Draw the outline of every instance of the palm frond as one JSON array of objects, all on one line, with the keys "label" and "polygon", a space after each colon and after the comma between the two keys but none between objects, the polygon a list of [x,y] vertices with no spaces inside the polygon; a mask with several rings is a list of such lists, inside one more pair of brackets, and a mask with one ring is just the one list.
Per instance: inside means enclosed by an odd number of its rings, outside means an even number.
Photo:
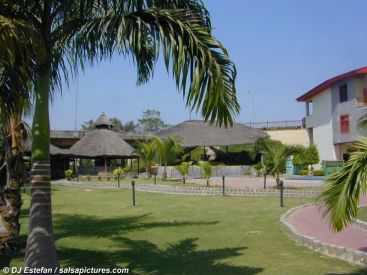
[{"label": "palm frond", "polygon": [[220,43],[210,34],[210,30],[204,26],[195,13],[189,10],[180,9],[161,10],[152,8],[131,13],[126,15],[111,11],[106,15],[89,20],[77,34],[77,38],[74,42],[77,50],[77,60],[89,60],[92,64],[96,59],[103,59],[112,50],[116,50],[121,54],[125,56],[129,55],[133,57],[138,68],[138,83],[145,82],[152,74],[153,68],[162,47],[163,57],[168,71],[172,72],[178,87],[186,98],[186,104],[197,111],[200,109],[203,117],[213,123],[228,125],[233,123],[233,117],[238,113],[240,108],[236,98],[235,80],[236,76],[236,70],[234,64],[229,60],[227,52]]},{"label": "palm frond", "polygon": [[319,200],[323,202],[324,209],[323,216],[329,218],[333,230],[340,231],[348,225],[353,222],[356,216],[361,192],[366,192],[367,186],[367,138],[360,139],[353,147],[358,151],[352,153],[344,168],[340,171],[329,175],[326,180],[326,187],[319,198]]}]

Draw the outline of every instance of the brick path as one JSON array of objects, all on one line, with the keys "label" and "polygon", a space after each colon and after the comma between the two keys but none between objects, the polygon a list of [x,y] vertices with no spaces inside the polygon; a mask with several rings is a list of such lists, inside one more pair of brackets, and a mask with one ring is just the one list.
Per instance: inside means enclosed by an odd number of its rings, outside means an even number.
[{"label": "brick path", "polygon": [[[322,218],[322,212],[318,205],[312,205],[296,210],[288,216],[286,221],[295,227],[296,230],[302,234],[316,239],[322,242],[345,247],[354,250],[367,251],[367,230],[353,224],[349,226],[341,232],[335,233],[330,229],[328,220]],[[361,199],[361,205],[367,205],[367,196]]]}]

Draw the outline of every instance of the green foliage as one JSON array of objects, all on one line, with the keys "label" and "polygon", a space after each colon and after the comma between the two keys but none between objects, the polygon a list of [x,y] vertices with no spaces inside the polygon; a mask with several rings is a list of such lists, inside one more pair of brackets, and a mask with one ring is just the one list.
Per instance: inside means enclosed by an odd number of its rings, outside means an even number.
[{"label": "green foliage", "polygon": [[324,176],[324,171],[322,170],[313,170],[313,176]]},{"label": "green foliage", "polygon": [[202,176],[206,179],[207,183],[207,186],[209,186],[209,180],[213,173],[213,167],[210,163],[209,161],[199,161],[198,164],[199,168],[200,167],[202,174]]},{"label": "green foliage", "polygon": [[280,181],[280,173],[285,172],[285,164],[287,157],[296,153],[299,152],[299,148],[296,146],[290,146],[284,145],[280,142],[268,139],[260,139],[256,145],[258,149],[262,154],[262,161],[266,169],[266,173],[270,173],[276,176],[277,183],[281,182]]},{"label": "green foliage", "polygon": [[324,216],[327,216],[330,220],[332,228],[337,231],[340,231],[349,224],[353,223],[356,217],[359,200],[362,193],[361,191],[366,192],[367,188],[367,138],[362,138],[352,147],[357,150],[351,154],[349,159],[346,163],[342,170],[331,174],[326,178],[326,187],[319,199],[321,201],[325,204],[324,211]]},{"label": "green foliage", "polygon": [[263,173],[265,169],[265,167],[264,163],[260,161],[261,162],[256,163],[258,164],[252,165],[252,166],[256,171],[257,176],[259,177],[261,173]]},{"label": "green foliage", "polygon": [[170,137],[164,140],[163,140],[157,136],[152,138],[152,140],[155,146],[157,154],[160,159],[161,163],[165,166],[166,166],[171,163],[176,161],[178,155],[183,152],[183,148],[181,146],[181,142],[179,138],[175,137]]},{"label": "green foliage", "polygon": [[114,168],[113,175],[117,177],[121,177],[122,174],[124,174],[124,169],[120,167],[115,169]]},{"label": "green foliage", "polygon": [[157,133],[169,127],[169,125],[164,122],[160,117],[160,111],[153,109],[152,110],[148,109],[144,111],[141,119],[138,119],[139,126],[142,130],[143,132],[148,133]]},{"label": "green foliage", "polygon": [[145,164],[148,167],[154,164],[156,159],[156,146],[155,142],[151,140],[152,141],[140,142],[138,144],[138,148],[134,150],[134,154],[138,156]]},{"label": "green foliage", "polygon": [[313,165],[319,163],[320,159],[319,158],[319,154],[316,145],[313,144],[307,148],[303,146],[298,146],[298,151],[293,157],[293,162],[295,165],[304,166]]},{"label": "green foliage", "polygon": [[67,178],[71,178],[73,175],[73,170],[71,169],[67,169],[69,170],[65,170],[64,173],[65,177]]},{"label": "green foliage", "polygon": [[174,167],[179,171],[179,172],[182,176],[183,178],[183,182],[185,185],[185,177],[188,175],[190,166],[192,165],[192,162],[181,162],[181,164]]},{"label": "green foliage", "polygon": [[303,170],[299,170],[299,175],[304,176],[308,176],[309,170],[305,169],[301,169]]},{"label": "green foliage", "polygon": [[206,156],[207,152],[207,149],[204,150],[204,147],[196,147],[189,152],[184,154],[182,157],[185,160],[189,160],[194,162],[197,163],[201,160],[204,153],[204,151]]}]

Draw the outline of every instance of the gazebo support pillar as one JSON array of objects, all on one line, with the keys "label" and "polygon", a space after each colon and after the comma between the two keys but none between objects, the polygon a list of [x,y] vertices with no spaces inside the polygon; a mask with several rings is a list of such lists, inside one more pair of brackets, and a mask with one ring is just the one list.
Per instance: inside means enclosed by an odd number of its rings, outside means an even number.
[{"label": "gazebo support pillar", "polygon": [[105,166],[104,164],[105,168],[105,173],[107,173],[107,158],[104,158],[104,162]]}]

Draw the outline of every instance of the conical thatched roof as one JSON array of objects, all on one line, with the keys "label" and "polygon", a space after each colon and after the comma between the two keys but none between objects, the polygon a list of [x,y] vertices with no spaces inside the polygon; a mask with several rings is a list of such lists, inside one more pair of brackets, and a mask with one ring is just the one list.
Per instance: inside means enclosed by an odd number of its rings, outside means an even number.
[{"label": "conical thatched roof", "polygon": [[164,138],[175,136],[179,137],[181,139],[183,147],[210,146],[224,146],[246,144],[254,143],[257,139],[267,137],[269,136],[262,131],[249,127],[243,124],[234,123],[233,127],[227,127],[229,128],[222,127],[210,126],[209,123],[199,120],[188,120],[159,133],[159,137]]},{"label": "conical thatched roof", "polygon": [[114,157],[119,158],[126,157],[130,157],[133,151],[132,147],[122,139],[114,132],[108,129],[96,129],[89,132],[81,139],[72,146],[69,151],[73,156],[82,157]]},{"label": "conical thatched roof", "polygon": [[105,114],[104,111],[97,119],[94,123],[96,127],[96,128],[100,128],[111,129],[112,128],[112,124],[109,119]]}]

